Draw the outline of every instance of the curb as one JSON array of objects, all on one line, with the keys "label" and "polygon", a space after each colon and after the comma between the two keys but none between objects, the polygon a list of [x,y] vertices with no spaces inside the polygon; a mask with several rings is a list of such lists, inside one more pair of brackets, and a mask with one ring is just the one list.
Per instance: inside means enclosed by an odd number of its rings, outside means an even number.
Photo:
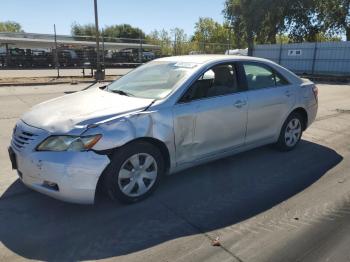
[{"label": "curb", "polygon": [[[64,76],[60,78],[63,80],[62,81],[56,82],[47,81],[41,82],[34,82],[14,83],[9,82],[1,83],[0,81],[0,87],[9,86],[34,86],[39,85],[37,86],[44,85],[50,85],[69,84],[82,84],[87,83],[87,84],[96,82],[97,81],[93,78],[86,80],[83,78],[77,78],[75,79],[70,76]],[[104,80],[98,82],[104,83],[108,83],[113,81],[123,76],[124,75],[106,75],[109,77],[113,77],[113,79],[111,80]],[[36,79],[40,80],[40,76]],[[56,79],[58,78],[52,78],[52,80]],[[64,80],[65,77],[68,80]]]},{"label": "curb", "polygon": [[[92,80],[90,81],[71,81],[53,82],[38,82],[14,83],[0,83],[0,87],[9,86],[33,86],[50,85],[69,84],[73,84],[71,85],[78,84],[82,84],[87,83],[87,84],[91,83],[95,83],[97,81]],[[112,81],[104,80],[102,81],[98,81],[101,83],[108,83]]]}]

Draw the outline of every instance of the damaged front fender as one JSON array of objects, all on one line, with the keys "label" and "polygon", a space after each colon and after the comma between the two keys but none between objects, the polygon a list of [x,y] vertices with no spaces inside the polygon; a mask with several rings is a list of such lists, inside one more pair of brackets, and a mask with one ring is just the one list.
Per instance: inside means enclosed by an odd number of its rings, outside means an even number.
[{"label": "damaged front fender", "polygon": [[173,128],[172,111],[170,110],[154,111],[142,111],[97,123],[95,125],[91,125],[84,133],[84,135],[88,135],[101,134],[102,136],[101,140],[91,149],[98,151],[106,151],[120,147],[136,139],[149,138],[155,139],[165,144],[170,157],[170,169],[175,166],[175,158],[174,135]]}]

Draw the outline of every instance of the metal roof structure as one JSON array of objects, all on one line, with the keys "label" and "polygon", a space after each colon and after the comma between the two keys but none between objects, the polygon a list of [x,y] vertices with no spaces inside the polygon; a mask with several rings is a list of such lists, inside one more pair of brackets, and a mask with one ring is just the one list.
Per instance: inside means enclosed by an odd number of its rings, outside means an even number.
[{"label": "metal roof structure", "polygon": [[[55,46],[54,35],[50,34],[19,33],[8,33],[0,32],[0,45],[8,44],[12,48],[27,48],[34,49],[38,48],[45,49],[53,49]],[[96,43],[92,37],[78,36],[75,37],[62,35],[57,35],[57,44],[60,46],[71,46],[76,48],[79,47],[95,47]],[[135,48],[140,48],[140,39],[135,39],[115,38],[113,42],[104,42],[104,49],[109,50]],[[147,49],[156,50],[160,49],[160,46],[142,43],[142,47]]]}]

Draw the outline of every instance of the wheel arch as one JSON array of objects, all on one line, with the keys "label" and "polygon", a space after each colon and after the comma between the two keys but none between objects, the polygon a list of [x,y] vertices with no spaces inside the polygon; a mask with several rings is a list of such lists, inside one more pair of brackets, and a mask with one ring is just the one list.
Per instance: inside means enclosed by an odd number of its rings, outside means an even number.
[{"label": "wheel arch", "polygon": [[[169,150],[165,143],[155,138],[149,137],[141,137],[134,139],[121,146],[114,148],[98,152],[95,152],[106,155],[111,159],[112,154],[124,147],[133,143],[139,142],[143,142],[148,143],[158,148],[163,156],[164,156],[165,166],[165,174],[169,173],[171,163]],[[104,181],[106,174],[107,166],[103,172],[101,174],[98,179],[95,192],[95,200],[97,192],[102,192],[104,189]]]},{"label": "wheel arch", "polygon": [[308,125],[308,114],[305,108],[301,107],[298,107],[294,109],[289,115],[291,115],[293,113],[297,113],[303,117],[303,131],[305,131]]},{"label": "wheel arch", "polygon": [[170,153],[168,148],[164,142],[158,139],[151,137],[139,137],[141,138],[137,138],[130,141],[124,145],[122,146],[124,146],[137,142],[145,142],[150,144],[158,148],[163,156],[164,158],[165,164],[165,168],[166,172],[168,172],[170,168]]}]

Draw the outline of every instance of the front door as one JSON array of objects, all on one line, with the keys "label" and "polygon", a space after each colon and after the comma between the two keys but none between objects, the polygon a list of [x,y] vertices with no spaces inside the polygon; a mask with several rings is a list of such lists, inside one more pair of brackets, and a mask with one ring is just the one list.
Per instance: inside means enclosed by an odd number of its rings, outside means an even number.
[{"label": "front door", "polygon": [[235,66],[232,64],[223,64],[212,68],[202,75],[188,90],[180,101],[175,106],[173,111],[176,153],[177,161],[179,164],[203,158],[232,149],[244,144],[247,119],[247,100],[245,92],[241,92],[237,79]]}]

